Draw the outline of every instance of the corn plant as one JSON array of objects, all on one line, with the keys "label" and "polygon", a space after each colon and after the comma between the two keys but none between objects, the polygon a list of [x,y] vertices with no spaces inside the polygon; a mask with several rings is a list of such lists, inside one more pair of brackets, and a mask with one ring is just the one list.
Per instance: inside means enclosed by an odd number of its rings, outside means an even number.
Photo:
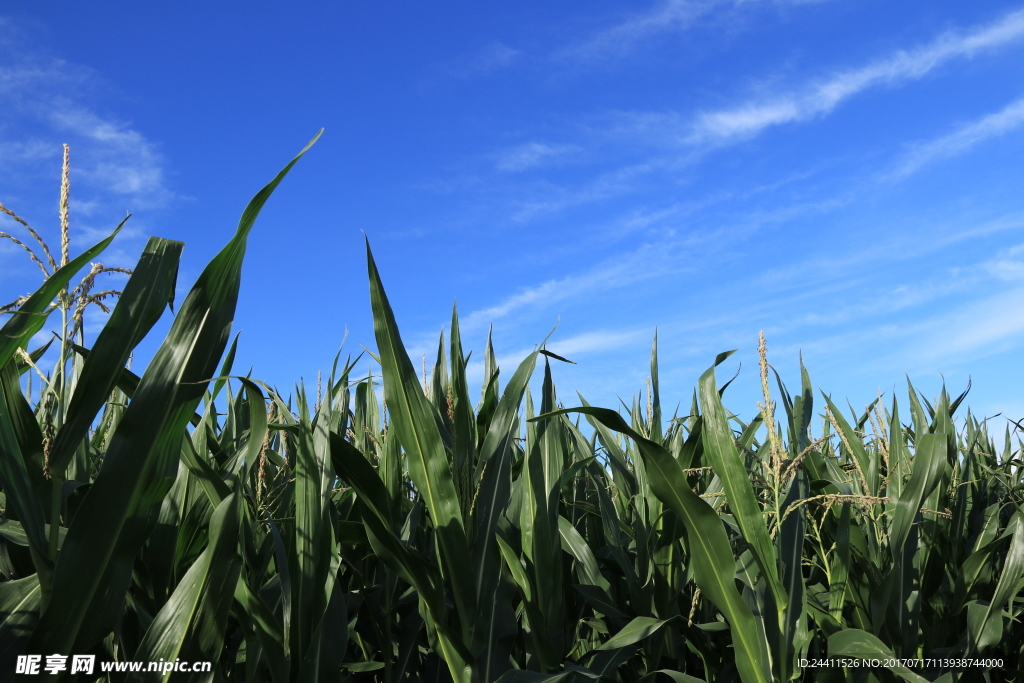
[{"label": "corn plant", "polygon": [[[760,338],[763,401],[750,423],[724,408],[717,369],[730,355],[723,352],[699,379],[687,414],[662,414],[656,336],[647,388],[619,411],[591,406],[582,396],[567,408],[556,393],[553,364],[565,361],[540,343],[510,375],[503,375],[488,337],[480,397],[472,398],[456,309],[429,375],[419,376],[405,348],[368,242],[366,254],[377,351],[335,362],[313,398],[301,384],[285,392],[231,371],[237,340],[229,337],[246,241],[259,210],[298,156],[246,208],[235,235],[202,274],[178,310],[167,337],[141,376],[130,369],[131,352],[172,302],[181,243],[151,238],[90,349],[75,313],[91,302],[91,279],[74,289],[67,283],[114,238],[49,268],[42,288],[10,307],[0,338],[0,678],[13,672],[19,654],[93,654],[102,661],[211,661],[211,673],[53,674],[53,680],[398,681],[492,682],[551,681],[1024,680],[1024,483],[1015,423],[999,434],[944,391],[931,402],[910,385],[903,415],[895,398],[844,413],[827,394],[816,397],[803,363],[796,395],[772,369]],[[47,350],[27,348],[51,311],[65,316],[53,371],[38,368]],[[885,666],[813,667],[803,663],[825,658],[878,659]],[[969,659],[980,666],[943,665],[946,659]]]}]

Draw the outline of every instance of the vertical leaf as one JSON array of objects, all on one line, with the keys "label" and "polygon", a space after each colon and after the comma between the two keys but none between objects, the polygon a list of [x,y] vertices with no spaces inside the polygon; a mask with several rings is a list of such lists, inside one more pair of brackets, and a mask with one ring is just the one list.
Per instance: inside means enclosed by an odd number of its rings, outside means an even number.
[{"label": "vertical leaf", "polygon": [[396,431],[407,455],[410,474],[427,507],[437,531],[439,556],[444,573],[451,580],[459,614],[464,625],[472,624],[476,613],[472,576],[465,559],[469,549],[461,512],[444,441],[438,426],[438,416],[424,395],[415,371],[403,345],[394,315],[383,288],[377,268],[367,240],[367,256],[375,333],[384,377],[384,389],[392,419],[391,428]]},{"label": "vertical leaf", "polygon": [[154,237],[149,240],[118,301],[97,338],[77,377],[76,389],[67,408],[65,420],[56,435],[51,452],[50,471],[64,473],[81,440],[87,436],[89,427],[116,385],[117,378],[132,350],[159,319],[165,306],[173,300],[179,261],[184,243]]},{"label": "vertical leaf", "polygon": [[[173,662],[177,659],[188,661],[218,661],[222,650],[229,612],[241,567],[241,558],[237,552],[241,497],[232,493],[217,506],[210,523],[208,546],[184,576],[169,600],[156,615],[135,655],[135,661],[158,661]],[[159,675],[130,675],[128,681],[170,680],[172,671]],[[205,679],[208,675],[192,676],[191,680]],[[174,680],[181,680],[181,674],[175,674]]]},{"label": "vertical leaf", "polygon": [[759,636],[754,615],[737,590],[735,584],[735,561],[723,523],[715,510],[690,490],[684,473],[678,462],[668,451],[632,430],[616,412],[607,409],[583,407],[561,410],[535,419],[543,419],[552,415],[575,412],[591,415],[608,427],[629,436],[638,446],[651,474],[651,485],[656,495],[685,525],[695,581],[702,591],[724,615],[732,633],[736,665],[742,680],[746,683],[772,680],[769,652],[765,640]]},{"label": "vertical leaf", "polygon": [[757,502],[745,464],[735,446],[734,440],[715,380],[715,370],[713,365],[699,379],[699,389],[704,418],[702,439],[704,446],[704,456],[723,483],[727,500],[745,540],[749,543],[753,555],[775,598],[775,604],[780,614],[787,602],[787,597],[780,581],[776,555],[765,522],[765,518]]}]

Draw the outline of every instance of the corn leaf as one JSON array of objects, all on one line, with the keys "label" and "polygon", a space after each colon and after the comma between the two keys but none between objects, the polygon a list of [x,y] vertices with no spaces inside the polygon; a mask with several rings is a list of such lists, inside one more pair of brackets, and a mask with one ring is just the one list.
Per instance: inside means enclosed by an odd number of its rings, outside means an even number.
[{"label": "corn leaf", "polygon": [[[211,520],[208,546],[184,576],[169,600],[156,615],[135,655],[136,661],[214,661],[223,647],[228,616],[241,567],[241,558],[236,551],[239,530],[241,497],[233,493],[218,505]],[[173,671],[159,675],[129,675],[128,681],[170,680]],[[208,675],[193,675],[191,680],[204,680]],[[183,680],[180,674],[175,674],[174,680]]]},{"label": "corn leaf", "polygon": [[724,615],[729,624],[736,653],[736,665],[743,682],[771,681],[770,659],[766,642],[759,637],[754,615],[735,587],[733,569],[735,562],[722,521],[711,507],[690,490],[684,473],[677,460],[661,446],[646,439],[631,429],[616,412],[606,409],[584,407],[560,410],[536,419],[573,412],[591,415],[609,428],[627,435],[636,442],[651,474],[651,485],[656,495],[685,524],[689,550],[692,558],[694,580],[704,593]]},{"label": "corn leaf", "polygon": [[252,199],[242,215],[234,237],[206,267],[182,305],[167,336],[147,368],[107,448],[102,468],[71,524],[54,572],[52,609],[45,609],[26,649],[31,653],[87,651],[108,633],[121,610],[121,601],[131,581],[133,560],[151,531],[153,513],[175,479],[183,431],[203,396],[208,379],[213,375],[227,342],[234,313],[247,237],[262,206],[305,151],[317,140],[316,136],[279,174]]}]

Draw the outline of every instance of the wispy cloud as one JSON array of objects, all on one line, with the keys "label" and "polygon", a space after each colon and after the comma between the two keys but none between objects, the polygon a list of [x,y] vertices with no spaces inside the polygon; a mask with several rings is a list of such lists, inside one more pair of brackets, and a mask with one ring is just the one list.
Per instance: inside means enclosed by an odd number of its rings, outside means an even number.
[{"label": "wispy cloud", "polygon": [[1024,288],[1014,288],[992,296],[978,299],[949,314],[932,320],[925,324],[915,337],[919,340],[915,345],[916,357],[937,360],[970,358],[975,360],[983,356],[1003,350],[1008,343],[1019,347],[1021,335],[1024,331],[1024,310],[1018,305],[1024,294]]},{"label": "wispy cloud", "polygon": [[462,326],[468,330],[485,328],[490,323],[525,309],[546,306],[589,292],[611,289],[656,276],[668,268],[677,267],[668,256],[665,245],[645,245],[631,252],[602,262],[583,272],[556,279],[552,279],[537,285],[523,289],[492,306],[474,311],[462,318]]},{"label": "wispy cloud", "polygon": [[[1007,231],[1020,232],[1024,224],[1017,213],[969,229],[932,225],[927,233],[904,232],[890,240],[840,258],[814,258],[788,265],[804,274],[804,288],[773,296],[769,314],[773,320],[787,319],[782,332],[791,340],[782,352],[792,355],[801,348],[823,357],[856,356],[872,348],[872,357],[861,362],[878,369],[929,373],[940,367],[965,367],[983,357],[1020,346],[1024,321],[1013,302],[1022,297],[1024,276],[1024,243],[998,249],[996,253],[964,263],[968,249],[962,249],[955,266],[942,266],[952,245]],[[755,285],[775,291],[772,276]],[[914,263],[931,263],[927,273],[922,273]],[[1006,241],[1010,234],[991,242]]]},{"label": "wispy cloud", "polygon": [[590,60],[618,56],[627,52],[642,40],[652,35],[666,31],[684,29],[721,2],[695,2],[684,0],[664,0],[647,12],[634,14],[584,41],[566,48],[559,55],[579,60]]},{"label": "wispy cloud", "polygon": [[[129,122],[105,113],[103,104],[118,96],[102,78],[86,67],[38,53],[25,31],[11,30],[0,43],[0,95],[4,103],[0,115],[0,200],[29,221],[48,241],[54,241],[57,228],[55,201],[64,142],[71,147],[71,231],[72,253],[108,234],[126,212],[162,206],[174,196],[165,181],[165,162],[157,146]],[[112,247],[103,255],[106,263],[123,265],[134,261],[143,226],[139,216],[132,220]],[[8,28],[18,29],[8,19]],[[20,256],[10,261],[19,265]],[[11,226],[17,234],[21,226]]]},{"label": "wispy cloud", "polygon": [[[638,163],[634,160],[572,189],[546,187],[524,200],[511,212],[514,220],[521,221],[630,192],[638,176],[649,177],[652,171],[687,168],[698,162],[710,148],[756,136],[772,126],[809,120],[826,114],[851,97],[873,87],[892,86],[923,77],[941,65],[957,58],[970,58],[986,50],[994,50],[1024,39],[1024,9],[1004,16],[990,24],[966,30],[948,32],[917,48],[899,51],[860,67],[849,69],[824,80],[809,83],[785,95],[748,101],[732,107],[689,115],[680,112],[623,111],[606,113],[586,129],[594,133],[589,139],[563,143],[528,141],[503,153],[494,165],[497,171],[512,172],[535,168],[570,155],[596,157],[622,147],[629,155],[646,148],[647,158]],[[996,113],[968,125],[944,137],[911,150],[894,173],[898,176],[908,175],[926,163],[964,151],[986,139],[1005,134],[1024,124],[1024,97]],[[694,12],[706,10],[710,5],[667,1],[651,12],[618,25],[601,35],[641,36],[648,32],[676,25]]]},{"label": "wispy cloud", "polygon": [[828,113],[845,100],[870,88],[900,83],[921,78],[939,66],[956,58],[970,58],[983,51],[998,48],[1024,38],[1024,10],[1007,14],[996,22],[969,32],[949,32],[916,49],[901,51],[862,67],[842,72],[826,80],[809,86],[797,93],[745,103],[735,107],[699,114],[686,141],[692,144],[718,143],[734,139],[749,138],[770,127],[809,119]]},{"label": "wispy cloud", "polygon": [[[95,196],[77,208],[86,209],[102,195],[113,200],[119,210],[163,204],[171,195],[164,180],[164,161],[156,146],[129,123],[104,114],[94,103],[97,91],[107,91],[107,85],[89,69],[58,59],[36,56],[24,45],[1,44],[0,49],[0,89],[5,105],[0,111],[0,170],[9,189],[20,178],[35,178],[42,170],[51,175],[53,161],[60,158],[62,143],[72,146],[72,168],[76,189],[86,189]],[[72,201],[84,199],[77,191]]]},{"label": "wispy cloud", "polygon": [[550,350],[573,361],[573,357],[592,353],[605,352],[639,344],[650,340],[654,330],[644,328],[637,330],[597,330],[583,333],[564,339],[553,338],[547,345]]},{"label": "wispy cloud", "polygon": [[147,205],[160,204],[170,196],[164,184],[163,171],[163,160],[153,144],[140,133],[124,123],[102,118],[86,107],[69,102],[64,102],[47,115],[57,131],[68,133],[90,143],[92,155],[86,162],[83,171],[94,186],[103,188],[112,193],[130,196],[137,201],[141,200]]},{"label": "wispy cloud", "polygon": [[[612,329],[601,329],[589,331],[565,338],[559,339],[557,329],[545,345],[547,349],[571,361],[589,354],[596,354],[623,348],[650,341],[653,334],[652,328],[618,330]],[[497,359],[500,367],[516,366],[536,347],[524,347],[515,351],[500,355]]]},{"label": "wispy cloud", "polygon": [[[1016,210],[991,219],[977,220],[971,217],[951,217],[947,224],[930,221],[923,225],[903,225],[859,248],[809,256],[767,269],[756,277],[756,286],[779,291],[793,288],[806,291],[810,297],[812,289],[837,281],[845,283],[847,287],[859,287],[864,279],[872,280],[887,268],[895,268],[898,273],[908,268],[907,262],[946,252],[951,249],[967,249],[963,245],[999,235],[1004,240],[1024,230],[1024,214]],[[1024,260],[1017,259],[1024,254],[1024,246],[1001,251],[994,258],[955,267],[938,282],[929,281],[910,287],[892,281],[890,290],[879,290],[878,296],[881,307],[862,310],[891,312],[929,300],[926,295],[934,296],[977,286],[977,280],[955,277],[964,274],[989,273],[993,278],[1001,271],[1004,276],[997,279],[1011,280],[1013,271],[1024,268]],[[811,321],[822,318],[810,314],[801,319]]]},{"label": "wispy cloud", "polygon": [[1019,244],[1005,250],[995,258],[982,264],[982,268],[992,277],[1001,281],[1010,282],[1024,280],[1024,244]]},{"label": "wispy cloud", "polygon": [[434,63],[428,67],[429,75],[426,79],[427,84],[435,84],[440,81],[451,79],[464,79],[482,76],[513,66],[524,56],[522,51],[511,47],[499,41],[495,41],[489,44],[482,49],[456,58]]},{"label": "wispy cloud", "polygon": [[59,148],[38,139],[24,141],[16,140],[0,139],[0,166],[0,174],[4,169],[4,165],[10,165],[30,163],[48,162],[60,158],[61,152]]},{"label": "wispy cloud", "polygon": [[468,329],[478,328],[526,307],[544,303],[553,303],[597,286],[602,281],[598,273],[593,272],[582,275],[570,276],[556,280],[550,280],[539,285],[527,288],[490,307],[472,312],[464,318],[462,325]]},{"label": "wispy cloud", "polygon": [[648,175],[653,169],[652,163],[640,163],[621,167],[600,175],[591,181],[571,189],[559,189],[545,197],[539,197],[517,202],[512,214],[512,219],[518,222],[526,221],[538,215],[549,214],[571,207],[604,201],[627,192],[635,185],[637,179]]},{"label": "wispy cloud", "polygon": [[496,167],[499,171],[518,172],[530,169],[559,158],[563,159],[568,155],[579,150],[578,146],[551,144],[532,141],[507,150],[498,156]]},{"label": "wispy cloud", "polygon": [[500,42],[494,42],[487,46],[473,61],[473,66],[476,71],[489,71],[510,66],[522,55],[521,51],[513,48]]},{"label": "wispy cloud", "polygon": [[[748,0],[662,0],[646,11],[632,13],[611,26],[597,32],[588,38],[560,50],[556,56],[563,59],[567,58],[578,61],[589,61],[619,57],[628,53],[645,40],[662,33],[685,31],[690,28],[700,20],[722,7],[735,8],[742,5],[765,4]],[[774,5],[792,5],[815,4],[826,0],[775,0]]]},{"label": "wispy cloud", "polygon": [[987,140],[1004,135],[1017,129],[1024,125],[1024,98],[1020,98],[999,111],[988,115],[962,126],[951,133],[931,141],[920,144],[914,147],[897,166],[891,177],[900,178],[910,175],[929,163],[959,155]]},{"label": "wispy cloud", "polygon": [[[653,334],[653,329],[644,328],[623,330],[607,329],[593,330],[559,340],[557,331],[546,344],[547,349],[574,362],[580,362],[589,355],[597,355],[607,352],[649,344]],[[531,353],[535,350],[535,346],[524,346],[513,351],[500,354],[496,359],[499,367],[505,369],[515,368]],[[474,354],[467,368],[467,374],[471,383],[478,384],[483,380],[483,362]]]}]

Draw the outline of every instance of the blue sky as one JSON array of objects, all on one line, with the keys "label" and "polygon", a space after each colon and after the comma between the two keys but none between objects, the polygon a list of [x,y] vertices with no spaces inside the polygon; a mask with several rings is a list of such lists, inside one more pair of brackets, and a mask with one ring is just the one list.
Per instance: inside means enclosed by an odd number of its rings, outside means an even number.
[{"label": "blue sky", "polygon": [[[905,396],[905,372],[931,397],[945,381],[958,394],[973,377],[970,405],[979,413],[1024,417],[1024,4],[1002,2],[635,2],[631,3],[246,3],[101,3],[5,5],[0,20],[0,200],[52,239],[56,234],[61,143],[72,145],[72,252],[106,234],[130,210],[129,227],[102,260],[109,265],[131,265],[150,234],[187,242],[178,285],[185,290],[232,232],[245,202],[322,126],[326,133],[272,198],[251,236],[236,323],[242,334],[236,368],[283,387],[327,369],[347,329],[346,351],[373,345],[362,238],[369,236],[411,356],[430,355],[457,299],[465,344],[480,359],[489,324],[505,374],[558,323],[549,348],[579,363],[555,367],[561,400],[575,404],[574,390],[604,406],[643,389],[652,335],[659,330],[663,401],[687,405],[697,377],[720,350],[739,348],[723,375],[744,366],[725,403],[748,418],[757,412],[757,331],[765,330],[772,364],[794,385],[800,351],[816,385],[859,408],[881,392]],[[38,286],[39,272],[12,244],[0,244],[0,286],[5,302]],[[17,226],[3,218],[0,229],[16,234]]]}]

